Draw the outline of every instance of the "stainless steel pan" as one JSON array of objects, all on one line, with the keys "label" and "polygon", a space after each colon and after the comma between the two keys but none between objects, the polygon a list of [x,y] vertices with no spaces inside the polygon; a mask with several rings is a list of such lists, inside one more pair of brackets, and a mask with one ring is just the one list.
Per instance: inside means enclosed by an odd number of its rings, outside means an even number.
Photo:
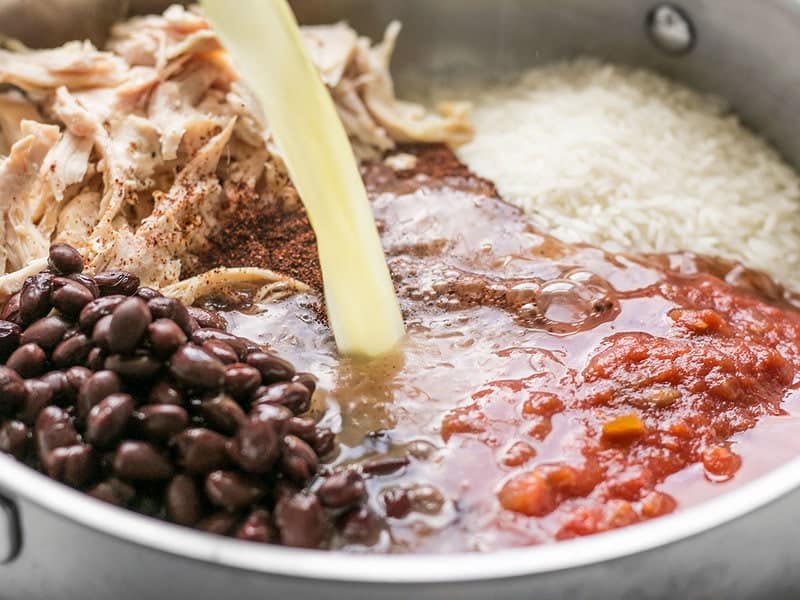
[{"label": "stainless steel pan", "polygon": [[[286,549],[238,542],[168,525],[101,503],[53,482],[0,455],[0,589],[0,598],[30,599],[237,598],[323,598],[352,599],[463,598],[779,598],[800,596],[800,518],[800,461],[794,461],[748,485],[695,508],[624,530],[555,545],[480,555],[417,556],[358,556]],[[645,25],[656,2],[632,0],[296,0],[295,7],[303,22],[325,22],[346,18],[360,30],[376,37],[392,17],[405,22],[394,69],[401,89],[425,94],[466,77],[505,77],[544,60],[589,53],[624,62],[650,66],[704,89],[725,95],[749,123],[774,142],[793,163],[800,165],[800,141],[796,107],[800,105],[800,69],[793,62],[800,57],[800,4],[787,0],[681,0],[697,38],[689,53],[667,53],[654,45]],[[40,46],[70,37],[92,35],[98,40],[107,23],[126,9],[159,8],[160,0],[127,3],[121,0],[0,0],[0,29]]]}]

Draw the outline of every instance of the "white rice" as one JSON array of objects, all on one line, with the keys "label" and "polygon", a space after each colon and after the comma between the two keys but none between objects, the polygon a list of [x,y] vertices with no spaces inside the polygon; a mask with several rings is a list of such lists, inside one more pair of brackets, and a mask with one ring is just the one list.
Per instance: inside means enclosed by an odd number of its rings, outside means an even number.
[{"label": "white rice", "polygon": [[653,73],[605,64],[589,58],[533,69],[513,85],[480,92],[475,103],[476,139],[459,150],[460,157],[477,173],[495,182],[503,198],[524,208],[540,227],[563,240],[594,243],[610,250],[661,251],[686,250],[736,259],[753,268],[764,270],[785,285],[800,291],[800,178],[768,144],[742,126],[720,98],[703,95]]}]

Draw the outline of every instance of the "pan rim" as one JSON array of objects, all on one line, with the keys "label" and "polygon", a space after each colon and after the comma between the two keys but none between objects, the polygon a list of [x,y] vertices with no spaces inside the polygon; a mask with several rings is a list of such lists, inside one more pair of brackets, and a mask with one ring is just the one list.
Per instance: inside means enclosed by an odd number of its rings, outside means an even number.
[{"label": "pan rim", "polygon": [[356,583],[415,584],[460,583],[539,575],[594,565],[666,546],[706,532],[766,506],[800,486],[800,458],[795,459],[731,491],[697,505],[651,521],[583,538],[536,546],[481,553],[374,555],[299,549],[243,542],[174,525],[108,504],[50,479],[6,455],[0,455],[0,488],[11,501],[22,499],[88,528],[144,548],[225,567],[272,575],[313,580]]}]

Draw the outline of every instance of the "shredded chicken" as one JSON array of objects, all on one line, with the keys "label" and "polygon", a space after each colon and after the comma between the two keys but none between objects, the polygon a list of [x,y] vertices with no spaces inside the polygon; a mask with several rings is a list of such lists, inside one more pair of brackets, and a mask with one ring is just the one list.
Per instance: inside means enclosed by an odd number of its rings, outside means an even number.
[{"label": "shredded chicken", "polygon": [[170,297],[176,298],[187,304],[191,304],[199,298],[215,293],[235,290],[241,287],[252,287],[259,288],[253,299],[257,302],[277,300],[295,293],[309,292],[310,288],[306,284],[267,269],[239,267],[237,268],[218,268],[199,275],[162,288],[162,292]]},{"label": "shredded chicken", "polygon": [[452,145],[460,145],[470,140],[474,132],[469,120],[469,105],[465,103],[441,103],[438,115],[430,113],[421,105],[398,100],[395,95],[393,82],[389,70],[389,65],[401,27],[400,23],[395,21],[390,24],[381,43],[372,47],[368,38],[358,37],[344,22],[335,25],[310,27],[303,29],[313,59],[330,89],[340,116],[361,156],[374,156],[376,150],[383,152],[394,148],[396,142],[446,142]]},{"label": "shredded chicken", "polygon": [[[206,19],[198,11],[175,5],[161,15],[142,16],[114,26],[107,47],[99,50],[88,42],[73,42],[52,50],[0,50],[0,134],[0,284],[0,302],[21,285],[25,276],[44,268],[48,246],[55,241],[68,242],[83,252],[90,270],[127,269],[139,275],[143,285],[156,286],[187,300],[239,285],[263,287],[257,298],[268,298],[304,290],[303,284],[266,269],[280,270],[281,265],[264,265],[265,269],[221,269],[181,282],[186,265],[194,264],[225,213],[246,202],[297,201],[297,196],[269,134],[268,122],[249,90],[243,85]],[[396,98],[388,66],[400,25],[390,24],[383,42],[375,46],[342,23],[303,29],[309,52],[329,90],[358,156],[376,156],[394,148],[397,142],[445,142],[456,146],[472,135],[465,104],[443,105],[436,114]]]},{"label": "shredded chicken", "polygon": [[35,121],[41,121],[42,117],[34,104],[17,93],[0,94],[0,154],[8,156],[12,145],[22,137],[21,125],[24,120]]},{"label": "shredded chicken", "polygon": [[44,186],[41,170],[48,154],[57,144],[59,137],[59,129],[55,126],[24,120],[20,127],[21,138],[12,147],[8,156],[0,161],[0,230],[3,234],[3,243],[0,249],[0,272],[7,273],[21,269],[35,259],[46,255],[49,245],[49,240],[38,228],[33,225],[35,214]]}]

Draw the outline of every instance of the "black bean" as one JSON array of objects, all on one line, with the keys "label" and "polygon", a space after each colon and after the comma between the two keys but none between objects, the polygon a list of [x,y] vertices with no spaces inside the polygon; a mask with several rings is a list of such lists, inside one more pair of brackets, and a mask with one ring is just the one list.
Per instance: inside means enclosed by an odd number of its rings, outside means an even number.
[{"label": "black bean", "polygon": [[276,482],[272,491],[273,504],[284,498],[289,498],[297,494],[301,493],[302,489],[292,482],[284,478],[280,478],[275,481]]},{"label": "black bean", "polygon": [[150,355],[144,354],[129,356],[122,356],[115,354],[106,358],[104,368],[118,373],[125,380],[140,384],[151,380],[158,375],[162,367],[162,363]]},{"label": "black bean", "polygon": [[412,511],[412,502],[407,490],[399,488],[396,488],[385,491],[382,495],[382,499],[385,507],[386,516],[401,519],[407,516]]},{"label": "black bean", "polygon": [[93,345],[92,341],[85,335],[81,333],[59,343],[54,350],[51,356],[51,360],[56,367],[63,368],[80,365],[84,364]]},{"label": "black bean", "polygon": [[102,482],[87,492],[90,495],[98,499],[112,504],[118,506],[125,506],[135,497],[135,489],[128,484],[114,477]]},{"label": "black bean", "polygon": [[89,351],[85,364],[91,371],[99,371],[104,369],[106,354],[101,348],[96,347]]},{"label": "black bean", "polygon": [[50,246],[48,264],[51,269],[62,274],[80,273],[84,267],[83,259],[78,251],[71,246],[61,243],[55,243]]},{"label": "black bean", "polygon": [[203,474],[226,467],[230,462],[226,449],[227,439],[223,436],[206,428],[192,428],[184,431],[173,438],[172,443],[175,447],[177,452],[177,461],[180,466],[191,473]]},{"label": "black bean", "polygon": [[57,278],[54,282],[54,285],[58,286],[51,295],[52,305],[63,314],[70,317],[77,317],[86,305],[95,299],[91,291],[79,283],[68,279]]},{"label": "black bean", "polygon": [[112,353],[123,354],[129,354],[137,347],[152,320],[151,313],[143,299],[133,297],[124,301],[114,310],[109,327],[109,348]]},{"label": "black bean", "polygon": [[40,459],[44,460],[51,451],[56,448],[75,445],[79,443],[79,437],[67,412],[56,406],[48,406],[39,413],[34,429],[34,438]]},{"label": "black bean", "polygon": [[172,404],[150,404],[142,407],[133,414],[137,435],[153,442],[164,442],[185,429],[189,426],[189,415],[183,407]]},{"label": "black bean", "polygon": [[24,384],[27,394],[24,405],[21,418],[28,425],[33,425],[40,412],[53,401],[54,395],[53,391],[50,385],[43,381],[35,379],[27,379]]},{"label": "black bean", "polygon": [[234,511],[250,507],[264,496],[265,492],[264,487],[256,478],[232,471],[217,470],[208,474],[205,481],[205,492],[207,497],[213,504],[230,511]]},{"label": "black bean", "polygon": [[200,406],[201,414],[208,425],[215,430],[227,435],[231,435],[235,433],[241,423],[245,421],[247,417],[243,409],[229,396],[225,394],[220,394],[203,400]]},{"label": "black bean", "polygon": [[60,447],[50,451],[42,461],[47,474],[52,478],[75,487],[81,487],[88,483],[94,475],[96,464],[95,456],[91,446],[84,444],[77,444],[70,446]]},{"label": "black bean", "polygon": [[261,385],[261,375],[259,371],[253,367],[249,365],[241,363],[236,363],[225,366],[225,389],[236,398],[242,400],[250,398],[255,390]]},{"label": "black bean", "polygon": [[413,508],[417,512],[432,515],[440,513],[445,502],[445,498],[439,490],[432,486],[423,484],[414,486],[409,490],[409,494]]},{"label": "black bean", "polygon": [[301,493],[282,498],[277,502],[275,509],[275,520],[280,536],[281,543],[286,546],[306,548],[318,548],[322,544],[326,529],[326,522],[325,515],[319,501],[315,495],[304,493]]},{"label": "black bean", "polygon": [[333,508],[343,508],[357,504],[365,498],[366,494],[366,487],[362,476],[351,468],[334,474],[325,480],[318,490],[317,493],[323,505]]},{"label": "black bean", "polygon": [[211,339],[202,343],[201,348],[219,360],[226,365],[237,363],[239,359],[238,355],[230,345],[224,342],[217,340]]},{"label": "black bean", "polygon": [[149,403],[162,404],[172,404],[182,406],[183,404],[183,396],[179,389],[167,381],[162,380],[155,383],[151,389],[148,398]]},{"label": "black bean", "polygon": [[21,320],[25,323],[30,323],[47,315],[51,311],[50,294],[52,289],[53,275],[49,273],[40,273],[26,279],[21,290],[19,300],[19,315]]},{"label": "black bean", "polygon": [[132,415],[135,407],[134,399],[128,394],[117,393],[110,395],[91,408],[86,419],[86,425],[85,436],[88,441],[98,446],[106,446],[115,441],[123,434]]},{"label": "black bean", "polygon": [[8,414],[18,409],[25,401],[28,395],[23,379],[16,371],[4,366],[0,366],[0,412]]},{"label": "black bean", "polygon": [[409,459],[404,456],[386,456],[368,460],[361,465],[362,472],[366,474],[383,476],[391,474],[403,468],[409,464]]},{"label": "black bean", "polygon": [[92,332],[96,324],[101,318],[111,314],[120,304],[126,300],[126,297],[122,295],[110,295],[112,296],[101,297],[94,300],[86,305],[82,310],[79,316],[79,324],[81,329],[85,332]]},{"label": "black bean", "polygon": [[20,293],[18,292],[10,297],[0,312],[0,320],[11,322],[18,325],[22,325],[24,323],[20,313]]},{"label": "black bean", "polygon": [[187,307],[175,299],[163,297],[158,297],[148,301],[148,308],[150,309],[153,319],[159,319],[163,318],[173,320],[184,332],[187,336],[191,336],[193,329]]},{"label": "black bean", "polygon": [[67,276],[67,278],[81,285],[90,291],[94,299],[98,298],[100,295],[99,289],[93,278],[87,275],[80,273],[74,273]]},{"label": "black bean", "polygon": [[287,361],[275,355],[264,352],[252,352],[246,356],[245,362],[259,370],[265,385],[278,382],[290,381],[295,374],[294,367]]},{"label": "black bean", "polygon": [[316,423],[313,419],[305,417],[292,417],[288,422],[288,433],[289,433],[298,437],[309,443],[313,443],[316,438]]},{"label": "black bean", "polygon": [[241,540],[263,543],[273,543],[276,539],[276,533],[270,513],[264,509],[260,508],[252,511],[238,529],[236,533],[236,537]]},{"label": "black bean", "polygon": [[48,351],[56,347],[57,344],[61,342],[70,326],[69,322],[58,316],[50,316],[38,320],[31,324],[27,328],[22,334],[20,340],[21,344],[33,343]]},{"label": "black bean", "polygon": [[136,441],[123,441],[114,453],[112,464],[115,473],[123,479],[137,481],[153,481],[169,479],[172,475],[173,469],[167,459],[148,443]]},{"label": "black bean", "polygon": [[95,373],[90,377],[81,385],[78,396],[77,411],[79,418],[83,419],[87,417],[91,409],[106,398],[114,394],[121,392],[123,388],[121,379],[114,371],[104,370]]},{"label": "black bean", "polygon": [[91,338],[93,343],[97,345],[102,350],[106,352],[110,352],[110,338],[112,315],[106,315],[98,320],[93,329]]},{"label": "black bean", "polygon": [[244,470],[254,473],[267,473],[274,465],[280,455],[281,443],[287,432],[288,422],[292,415],[288,410],[282,407],[263,405],[253,410],[246,421],[241,424],[237,433],[231,442],[229,451],[232,457]]},{"label": "black bean", "polygon": [[307,387],[297,382],[288,382],[284,383],[277,383],[267,386],[264,390],[260,390],[253,400],[253,404],[268,404],[285,406],[295,414],[300,414],[306,412],[310,406],[310,394]]},{"label": "black bean", "polygon": [[378,540],[380,532],[380,522],[377,516],[368,508],[364,506],[360,506],[352,509],[339,517],[337,520],[337,528],[348,543],[355,543],[368,546],[375,544]]},{"label": "black bean", "polygon": [[68,398],[70,385],[67,379],[66,374],[62,371],[49,371],[40,377],[39,380],[48,385],[52,392],[52,397],[54,401],[60,402]]},{"label": "black bean", "polygon": [[75,366],[66,370],[65,374],[67,385],[65,392],[68,398],[73,401],[77,399],[81,387],[93,374],[93,372],[84,366]]},{"label": "black bean", "polygon": [[324,457],[334,450],[335,446],[335,435],[330,429],[317,429],[316,434],[313,441],[310,441],[310,443],[319,457]]},{"label": "black bean", "polygon": [[187,338],[182,329],[173,321],[169,319],[157,319],[148,326],[148,336],[152,348],[155,354],[162,358],[167,358],[172,354],[181,346],[186,343]]},{"label": "black bean", "polygon": [[35,377],[44,371],[47,358],[45,352],[38,345],[30,343],[21,346],[13,352],[6,362],[6,367],[17,372],[22,378],[30,378]]},{"label": "black bean", "polygon": [[174,476],[167,486],[165,494],[165,502],[166,514],[170,521],[185,526],[191,526],[198,522],[202,515],[202,508],[197,486],[193,478],[184,474],[179,474]]},{"label": "black bean", "polygon": [[3,423],[0,427],[0,451],[10,454],[18,458],[22,458],[26,451],[28,443],[28,428],[23,422],[16,420],[10,420]]},{"label": "black bean", "polygon": [[230,513],[226,511],[220,511],[204,518],[199,521],[196,526],[200,530],[219,535],[230,535],[239,520],[239,515]]},{"label": "black bean", "polygon": [[229,333],[211,328],[201,328],[194,331],[191,337],[193,342],[200,345],[212,340],[225,343],[237,354],[237,357],[242,358],[247,354],[249,347],[249,341]]},{"label": "black bean", "polygon": [[137,291],[135,295],[140,298],[146,301],[153,300],[151,299],[161,297],[163,296],[158,290],[148,287],[140,287]]},{"label": "black bean", "polygon": [[177,380],[185,385],[192,387],[217,388],[223,385],[225,378],[225,369],[223,364],[196,345],[187,344],[174,353],[169,362],[170,371]]},{"label": "black bean", "polygon": [[77,335],[81,332],[80,328],[75,326],[69,326],[64,335],[64,337],[62,341],[64,341],[71,338],[76,336]]},{"label": "black bean", "polygon": [[300,383],[306,387],[311,395],[315,392],[317,385],[318,379],[311,373],[302,372],[296,374],[292,380],[294,382]]},{"label": "black bean", "polygon": [[0,320],[0,362],[4,362],[11,353],[19,346],[22,334],[21,328],[15,323],[8,321]]},{"label": "black bean", "polygon": [[107,296],[120,294],[126,296],[131,296],[138,290],[140,281],[136,275],[125,271],[110,271],[95,275],[94,280],[100,290],[101,296]]},{"label": "black bean", "polygon": [[223,331],[226,331],[228,327],[228,322],[223,316],[216,312],[210,311],[197,307],[188,307],[189,314],[198,324],[200,328],[207,329],[215,329]]},{"label": "black bean", "polygon": [[305,442],[299,438],[292,435],[287,435],[284,439],[279,465],[281,472],[288,477],[298,483],[305,483],[316,473],[319,463],[318,458],[313,449]]}]

